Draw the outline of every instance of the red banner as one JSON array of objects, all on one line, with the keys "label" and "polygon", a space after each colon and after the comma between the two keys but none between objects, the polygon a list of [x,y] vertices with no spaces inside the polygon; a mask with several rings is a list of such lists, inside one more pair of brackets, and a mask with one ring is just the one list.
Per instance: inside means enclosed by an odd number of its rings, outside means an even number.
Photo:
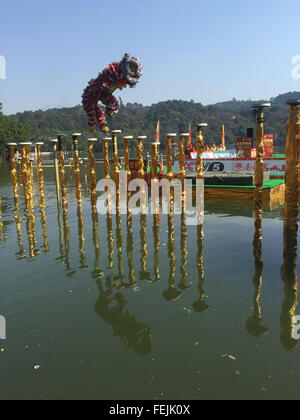
[{"label": "red banner", "polygon": [[252,138],[240,137],[236,139],[236,145],[237,157],[240,158],[251,158],[252,144]]},{"label": "red banner", "polygon": [[272,157],[274,153],[274,135],[272,134],[265,134],[264,137],[264,157]]}]

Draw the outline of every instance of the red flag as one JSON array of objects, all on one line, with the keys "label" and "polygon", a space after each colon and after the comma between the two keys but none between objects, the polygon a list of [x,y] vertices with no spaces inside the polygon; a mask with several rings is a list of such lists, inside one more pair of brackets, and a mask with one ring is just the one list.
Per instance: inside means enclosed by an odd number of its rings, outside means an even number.
[{"label": "red flag", "polygon": [[192,146],[192,128],[190,123],[189,128],[189,135],[188,146]]}]

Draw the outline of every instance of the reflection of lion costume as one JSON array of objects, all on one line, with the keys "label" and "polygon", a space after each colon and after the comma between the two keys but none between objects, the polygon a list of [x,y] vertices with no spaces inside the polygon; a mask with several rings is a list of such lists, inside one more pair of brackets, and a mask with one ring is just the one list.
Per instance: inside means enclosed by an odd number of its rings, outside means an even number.
[{"label": "reflection of lion costume", "polygon": [[142,75],[142,67],[140,62],[136,57],[132,57],[127,52],[120,63],[114,63],[110,64],[99,74],[97,78],[90,81],[82,96],[82,104],[88,116],[88,124],[91,131],[95,130],[97,120],[100,128],[107,131],[105,117],[102,109],[98,104],[99,101],[103,103],[106,107],[105,111],[108,116],[113,117],[119,111],[119,104],[116,98],[111,94],[117,89],[122,89],[128,86],[134,89]]}]

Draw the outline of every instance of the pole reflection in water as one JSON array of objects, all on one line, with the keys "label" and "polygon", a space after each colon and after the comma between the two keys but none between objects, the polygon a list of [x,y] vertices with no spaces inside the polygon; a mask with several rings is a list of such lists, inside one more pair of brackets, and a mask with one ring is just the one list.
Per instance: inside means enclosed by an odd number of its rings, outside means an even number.
[{"label": "pole reflection in water", "polygon": [[281,326],[281,342],[286,351],[290,351],[296,349],[298,346],[298,341],[293,336],[293,330],[296,325],[294,318],[297,314],[298,298],[298,283],[297,268],[296,264],[297,260],[297,233],[298,225],[296,219],[293,225],[285,226],[284,239],[284,263],[282,267],[282,279],[284,283],[284,299],[282,307],[280,322]]},{"label": "pole reflection in water", "polygon": [[99,229],[99,224],[97,211],[92,213],[93,231],[93,241],[95,249],[95,255],[94,270],[92,273],[92,277],[97,279],[103,276],[103,272],[100,268],[100,255],[101,257],[100,250],[99,235],[98,233]]},{"label": "pole reflection in water", "polygon": [[0,242],[4,241],[8,238],[7,237],[4,233],[4,224],[2,220],[3,219],[2,212],[2,197],[0,197]]},{"label": "pole reflection in water", "polygon": [[130,287],[134,286],[136,283],[135,269],[133,260],[134,250],[133,228],[132,225],[132,215],[130,211],[128,211],[127,218],[127,255],[128,259],[129,277],[129,283]]},{"label": "pole reflection in water", "polygon": [[263,336],[268,333],[268,328],[262,325],[262,313],[260,304],[260,300],[261,292],[263,281],[263,264],[262,241],[262,190],[260,189],[255,192],[255,204],[256,202],[255,211],[255,231],[253,244],[253,248],[255,263],[255,273],[253,279],[253,283],[255,291],[253,301],[253,312],[252,316],[248,319],[246,324],[246,328],[249,334],[254,337],[259,337]]},{"label": "pole reflection in water", "polygon": [[73,136],[74,156],[75,178],[76,193],[77,201],[77,205],[78,227],[79,251],[80,257],[80,268],[83,269],[89,268],[88,267],[85,256],[84,247],[85,240],[84,235],[84,222],[82,212],[82,199],[81,186],[80,171],[79,156],[78,145],[79,141],[78,138],[82,135],[79,133],[74,133]]},{"label": "pole reflection in water", "polygon": [[[78,201],[77,211],[78,221],[78,232],[79,244],[80,264],[80,268],[83,269],[87,269],[88,267],[86,260],[84,248],[85,241],[84,232],[84,223],[82,211],[82,201]],[[76,188],[80,188],[77,186],[76,184]]]},{"label": "pole reflection in water", "polygon": [[148,256],[147,243],[147,215],[145,214],[141,214],[140,217],[140,241],[141,249],[140,247],[141,256],[140,260],[141,266],[140,276],[140,280],[145,280],[149,282],[152,282],[150,273],[147,270],[147,260]]},{"label": "pole reflection in water", "polygon": [[120,281],[120,287],[124,287],[125,283],[124,279],[125,279],[124,271],[123,266],[123,243],[122,224],[122,220],[121,215],[117,212],[116,219],[116,242],[118,253],[117,260],[118,258],[118,278]]},{"label": "pole reflection in water", "polygon": [[92,278],[99,278],[103,276],[103,272],[100,268],[100,254],[99,231],[99,222],[97,210],[97,200],[96,181],[95,164],[94,149],[94,145],[97,141],[97,138],[89,138],[88,141],[89,156],[90,178],[91,202],[92,213],[93,235],[93,240],[95,251],[95,255],[94,270],[92,273]]},{"label": "pole reflection in water", "polygon": [[199,298],[193,305],[195,312],[199,313],[204,312],[209,309],[209,305],[206,303],[205,298],[206,297],[204,289],[205,278],[204,263],[204,242],[203,225],[198,225],[197,228],[197,266],[199,282],[198,284]]},{"label": "pole reflection in water", "polygon": [[108,268],[114,268],[114,238],[112,226],[112,215],[109,213],[107,213],[107,217],[106,221],[107,227],[107,234],[108,254]]},{"label": "pole reflection in water", "polygon": [[177,285],[183,290],[187,289],[191,287],[187,279],[188,275],[186,268],[187,261],[188,261],[187,240],[186,216],[186,215],[184,211],[181,216],[181,237],[180,241],[181,249],[181,282]]},{"label": "pole reflection in water", "polygon": [[[172,301],[176,300],[181,296],[181,292],[176,289],[175,285],[176,263],[175,249],[174,232],[174,215],[172,211],[168,216],[168,247],[169,269],[168,288],[162,294],[166,301]],[[171,208],[173,205],[171,200],[171,202]]]},{"label": "pole reflection in water", "polygon": [[154,248],[154,265],[155,281],[159,281],[160,279],[159,264],[160,266],[160,255],[159,257],[160,249],[160,224],[161,216],[159,215],[153,215],[153,228]]},{"label": "pole reflection in water", "polygon": [[111,278],[109,275],[106,279],[106,289],[104,289],[101,279],[96,282],[100,293],[98,300],[95,305],[95,310],[96,312],[102,320],[112,327],[114,336],[119,336],[122,340],[126,348],[131,348],[140,356],[145,356],[151,353],[152,348],[153,332],[151,326],[146,323],[137,322],[135,315],[129,312],[126,308],[127,302],[125,297],[120,291],[116,291],[116,284],[112,284]]}]

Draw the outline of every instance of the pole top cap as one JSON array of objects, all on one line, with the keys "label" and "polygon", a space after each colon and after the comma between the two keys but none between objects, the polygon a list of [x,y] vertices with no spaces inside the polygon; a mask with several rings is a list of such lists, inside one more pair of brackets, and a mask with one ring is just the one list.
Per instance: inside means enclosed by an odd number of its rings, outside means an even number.
[{"label": "pole top cap", "polygon": [[175,133],[171,133],[167,134],[167,137],[177,137],[177,134]]},{"label": "pole top cap", "polygon": [[39,142],[35,143],[36,146],[40,145],[40,146],[44,145],[44,142]]},{"label": "pole top cap", "polygon": [[30,146],[33,144],[30,142],[20,142],[19,144],[22,146]]},{"label": "pole top cap", "polygon": [[122,138],[125,140],[133,140],[134,137],[132,136],[126,136]]},{"label": "pole top cap", "polygon": [[188,133],[183,133],[179,135],[181,136],[179,137],[189,137],[190,134]]},{"label": "pole top cap", "polygon": [[96,138],[88,138],[88,142],[96,142],[99,140]]},{"label": "pole top cap", "polygon": [[162,143],[158,142],[153,142],[151,143],[152,147],[153,145],[157,146],[155,145],[159,145]]},{"label": "pole top cap", "polygon": [[81,135],[81,133],[75,133],[71,136],[76,137],[80,137]]},{"label": "pole top cap", "polygon": [[286,103],[287,105],[292,106],[299,106],[300,104],[300,99],[296,100],[298,99],[293,99],[295,100],[288,100]]},{"label": "pole top cap", "polygon": [[208,125],[208,123],[200,123],[199,122],[198,127],[207,127]]},{"label": "pole top cap", "polygon": [[143,140],[147,139],[147,136],[138,136],[138,140]]},{"label": "pole top cap", "polygon": [[17,146],[17,143],[7,143],[7,146]]},{"label": "pole top cap", "polygon": [[110,141],[113,139],[110,137],[104,137],[103,140],[106,141]]},{"label": "pole top cap", "polygon": [[111,130],[112,134],[118,134],[122,132],[121,130],[113,130],[112,132]]},{"label": "pole top cap", "polygon": [[56,139],[52,139],[51,142],[54,143],[58,143],[58,140]]},{"label": "pole top cap", "polygon": [[251,106],[253,107],[250,108],[254,109],[258,109],[269,108],[271,107],[271,103],[263,102],[262,103],[258,103]]}]

